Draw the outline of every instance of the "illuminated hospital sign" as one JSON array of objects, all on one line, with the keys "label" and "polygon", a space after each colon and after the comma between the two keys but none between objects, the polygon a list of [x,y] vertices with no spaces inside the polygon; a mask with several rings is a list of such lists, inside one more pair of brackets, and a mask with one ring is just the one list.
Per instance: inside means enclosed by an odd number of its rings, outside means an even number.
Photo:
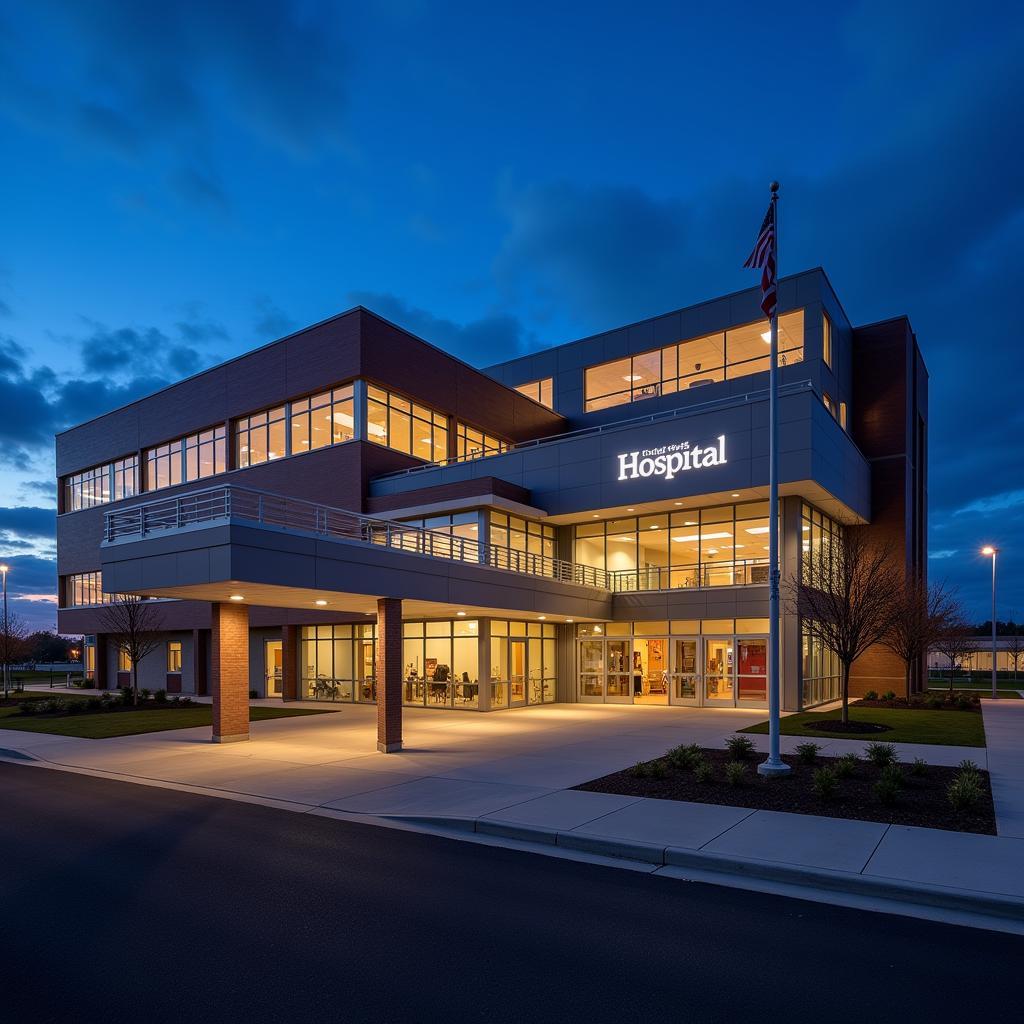
[{"label": "illuminated hospital sign", "polygon": [[726,435],[720,435],[714,445],[702,447],[687,441],[618,455],[618,481],[640,478],[661,477],[668,482],[681,472],[726,464]]}]

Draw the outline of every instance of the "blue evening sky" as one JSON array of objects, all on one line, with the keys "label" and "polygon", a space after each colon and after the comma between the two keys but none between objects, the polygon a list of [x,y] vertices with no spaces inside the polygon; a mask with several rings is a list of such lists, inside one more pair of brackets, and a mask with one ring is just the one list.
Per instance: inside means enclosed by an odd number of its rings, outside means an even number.
[{"label": "blue evening sky", "polygon": [[159,5],[118,0],[0,0],[0,556],[10,563],[15,606],[35,627],[54,623],[52,433],[189,373],[361,302],[468,360],[483,365],[755,283],[740,267],[760,223],[771,177],[782,181],[782,272],[824,265],[854,324],[908,313],[931,371],[931,575],[956,585],[975,618],[987,619],[988,565],[976,552],[984,541],[1003,547],[1001,617],[1024,618],[1024,480],[1019,319],[1024,282],[1024,148],[1019,127],[1024,91],[1024,15],[1007,4],[977,3],[942,14],[942,3],[764,4],[316,2],[210,0]]}]

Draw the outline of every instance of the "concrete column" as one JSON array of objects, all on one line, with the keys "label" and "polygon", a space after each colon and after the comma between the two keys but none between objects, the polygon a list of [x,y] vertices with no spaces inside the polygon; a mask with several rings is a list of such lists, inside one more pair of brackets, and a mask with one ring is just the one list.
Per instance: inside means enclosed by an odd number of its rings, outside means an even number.
[{"label": "concrete column", "polygon": [[97,633],[95,639],[95,677],[94,684],[97,689],[109,689],[109,644],[105,634]]},{"label": "concrete column", "polygon": [[490,697],[491,693],[490,672],[491,667],[490,654],[490,619],[481,619],[478,626],[479,704],[479,711],[489,711],[491,706]]},{"label": "concrete column", "polygon": [[402,747],[402,604],[400,599],[382,598],[378,600],[377,624],[376,665],[378,741],[378,750],[387,753],[400,751]]},{"label": "concrete column", "polygon": [[287,701],[299,700],[298,660],[299,656],[299,627],[294,625],[287,625],[282,628],[282,700]]},{"label": "concrete column", "polygon": [[192,668],[194,693],[198,696],[204,696],[208,694],[208,674],[207,667],[208,633],[203,629],[193,629],[192,634]]},{"label": "concrete column", "polygon": [[780,667],[782,675],[781,706],[783,711],[799,711],[802,706],[802,677],[800,620],[793,607],[795,599],[793,587],[801,571],[802,557],[802,541],[801,498],[793,496],[782,498],[781,521],[780,566],[782,574],[780,635],[781,649]]},{"label": "concrete column", "polygon": [[211,608],[211,687],[213,710],[213,727],[212,738],[214,742],[231,742],[249,739],[249,617],[247,608],[242,604],[214,603]]}]

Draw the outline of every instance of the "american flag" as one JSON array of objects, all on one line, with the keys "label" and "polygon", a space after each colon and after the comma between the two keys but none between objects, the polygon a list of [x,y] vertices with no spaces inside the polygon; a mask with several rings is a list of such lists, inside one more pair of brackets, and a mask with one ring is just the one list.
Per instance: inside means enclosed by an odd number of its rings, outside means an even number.
[{"label": "american flag", "polygon": [[771,202],[769,206],[752,252],[744,264],[744,269],[762,269],[762,295],[761,308],[770,319],[776,313],[777,289],[775,245],[776,238],[775,229],[775,203]]}]

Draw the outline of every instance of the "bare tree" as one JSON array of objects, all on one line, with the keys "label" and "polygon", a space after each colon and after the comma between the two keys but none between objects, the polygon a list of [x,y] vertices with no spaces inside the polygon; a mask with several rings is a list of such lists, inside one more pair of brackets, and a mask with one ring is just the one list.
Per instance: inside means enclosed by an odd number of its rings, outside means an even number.
[{"label": "bare tree", "polygon": [[978,649],[971,631],[971,627],[962,611],[958,608],[950,618],[934,644],[935,648],[950,661],[949,689],[952,693],[955,670],[962,662]]},{"label": "bare tree", "polygon": [[948,626],[962,616],[956,597],[941,584],[929,584],[911,577],[894,597],[891,620],[881,642],[904,662],[906,693],[909,700],[913,666],[920,666],[930,650],[935,646]]},{"label": "bare tree", "polygon": [[27,648],[28,629],[21,617],[15,611],[8,611],[0,620],[0,665],[2,665],[3,683],[3,697],[6,702],[9,692],[10,674],[9,670],[11,665],[23,657]]},{"label": "bare tree", "polygon": [[1020,626],[1016,626],[1015,631],[1008,636],[1006,648],[1009,660],[1013,663],[1013,678],[1016,683],[1018,670],[1018,663],[1024,650],[1024,635],[1022,635]]},{"label": "bare tree", "polygon": [[105,627],[104,632],[108,633],[118,649],[126,655],[131,665],[131,685],[133,704],[138,705],[138,664],[161,644],[162,617],[158,607],[149,601],[131,594],[117,594],[109,605],[103,607],[102,620]]},{"label": "bare tree", "polygon": [[895,603],[903,584],[902,575],[897,569],[892,545],[886,542],[871,544],[863,529],[847,528],[827,545],[823,544],[805,566],[800,579],[791,583],[791,603],[802,619],[803,630],[835,654],[842,668],[842,723],[849,722],[849,682],[852,663],[881,641],[890,629]]}]

